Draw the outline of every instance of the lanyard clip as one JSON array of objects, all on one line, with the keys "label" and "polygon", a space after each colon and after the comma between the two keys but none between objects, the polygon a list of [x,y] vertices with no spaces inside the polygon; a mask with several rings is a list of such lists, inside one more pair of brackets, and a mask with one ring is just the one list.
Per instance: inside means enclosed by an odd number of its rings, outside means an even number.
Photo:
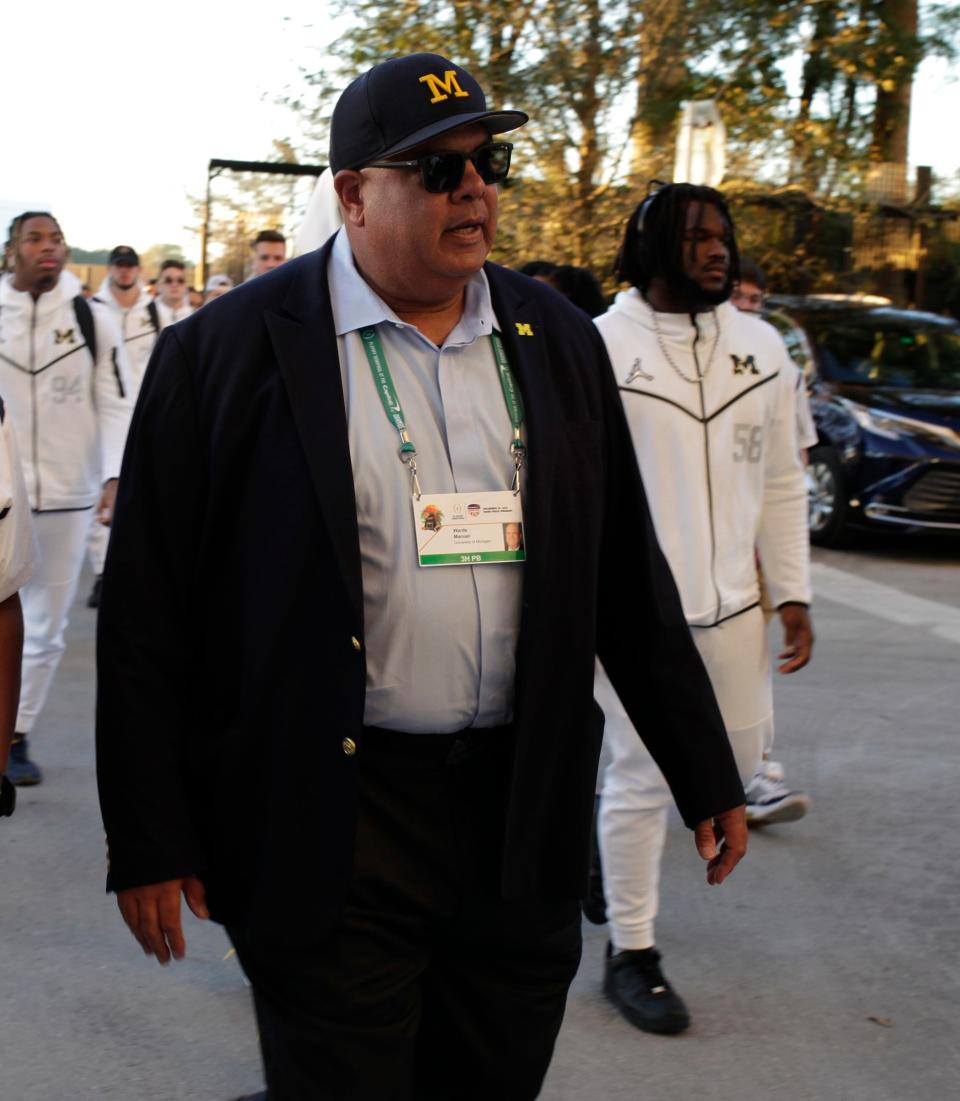
[{"label": "lanyard clip", "polygon": [[421,498],[422,494],[417,475],[416,449],[413,443],[408,439],[404,439],[399,450],[399,456],[402,463],[407,466],[411,476],[413,491],[418,500]]},{"label": "lanyard clip", "polygon": [[516,497],[520,492],[520,471],[524,463],[525,455],[525,448],[522,440],[518,437],[511,442],[510,451],[514,464],[514,475],[511,490]]},{"label": "lanyard clip", "polygon": [[422,493],[417,474],[417,469],[415,461],[411,460],[408,465],[411,476],[413,492],[417,500],[420,500]]}]

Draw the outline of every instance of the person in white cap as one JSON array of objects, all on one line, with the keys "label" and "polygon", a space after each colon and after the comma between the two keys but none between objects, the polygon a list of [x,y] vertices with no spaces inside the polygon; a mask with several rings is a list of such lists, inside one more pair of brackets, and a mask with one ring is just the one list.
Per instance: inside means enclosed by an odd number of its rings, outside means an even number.
[{"label": "person in white cap", "polygon": [[222,296],[234,287],[233,281],[229,275],[223,274],[214,274],[208,278],[205,286],[204,297],[204,304]]}]

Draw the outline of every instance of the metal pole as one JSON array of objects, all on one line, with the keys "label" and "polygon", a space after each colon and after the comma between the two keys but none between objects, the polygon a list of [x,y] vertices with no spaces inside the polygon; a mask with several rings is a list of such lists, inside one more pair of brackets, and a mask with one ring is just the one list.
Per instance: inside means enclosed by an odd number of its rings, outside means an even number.
[{"label": "metal pole", "polygon": [[211,198],[211,186],[212,172],[208,166],[205,202],[204,219],[201,238],[201,256],[199,288],[202,292],[205,287],[207,278],[207,250],[208,244]]},{"label": "metal pole", "polygon": [[201,238],[200,287],[205,286],[207,277],[207,257],[210,227],[211,193],[211,181],[224,171],[253,172],[292,176],[318,176],[326,169],[325,165],[290,164],[285,162],[257,162],[211,159],[208,163],[208,168],[204,214]]}]

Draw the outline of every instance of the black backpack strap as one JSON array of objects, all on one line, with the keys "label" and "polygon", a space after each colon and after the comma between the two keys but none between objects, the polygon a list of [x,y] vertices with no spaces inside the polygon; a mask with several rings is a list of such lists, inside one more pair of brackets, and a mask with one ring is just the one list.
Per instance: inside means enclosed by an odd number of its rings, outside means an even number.
[{"label": "black backpack strap", "polygon": [[90,350],[95,364],[97,359],[96,337],[95,324],[92,310],[88,302],[81,294],[73,298],[73,305],[77,323],[86,344]]},{"label": "black backpack strap", "polygon": [[158,309],[155,300],[151,299],[147,306],[147,311],[152,325],[156,334],[159,334],[161,328]]}]

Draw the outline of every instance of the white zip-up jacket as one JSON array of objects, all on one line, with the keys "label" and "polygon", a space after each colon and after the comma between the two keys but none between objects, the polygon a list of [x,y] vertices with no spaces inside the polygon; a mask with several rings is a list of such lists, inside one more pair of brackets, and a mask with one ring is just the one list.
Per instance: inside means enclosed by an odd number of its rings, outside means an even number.
[{"label": "white zip-up jacket", "polygon": [[192,307],[184,299],[184,304],[176,309],[165,304],[162,301],[158,296],[155,300],[159,314],[161,330],[190,316],[194,311]]},{"label": "white zip-up jacket", "polygon": [[131,383],[131,397],[135,401],[151,354],[162,325],[158,310],[151,311],[151,305],[156,305],[152,296],[141,286],[138,300],[131,307],[123,307],[112,294],[109,277],[102,284],[93,300],[102,304],[109,309],[120,329],[126,351]]},{"label": "white zip-up jacket", "polygon": [[36,512],[91,508],[97,501],[104,481],[118,476],[132,408],[126,355],[119,330],[106,307],[91,301],[97,348],[96,363],[81,333],[73,302],[81,288],[78,278],[65,269],[54,288],[34,299],[30,293],[15,290],[10,274],[0,279],[0,389],[16,434],[31,506]]},{"label": "white zip-up jacket", "polygon": [[[755,550],[759,553],[773,605],[811,601],[805,481],[797,450],[794,389],[796,372],[782,339],[770,325],[727,304],[695,315],[655,313],[636,289],[620,293],[610,311],[595,320],[612,360],[658,537],[675,578],[689,625],[711,627],[760,603]],[[629,583],[629,548],[624,548],[625,583]]]}]

